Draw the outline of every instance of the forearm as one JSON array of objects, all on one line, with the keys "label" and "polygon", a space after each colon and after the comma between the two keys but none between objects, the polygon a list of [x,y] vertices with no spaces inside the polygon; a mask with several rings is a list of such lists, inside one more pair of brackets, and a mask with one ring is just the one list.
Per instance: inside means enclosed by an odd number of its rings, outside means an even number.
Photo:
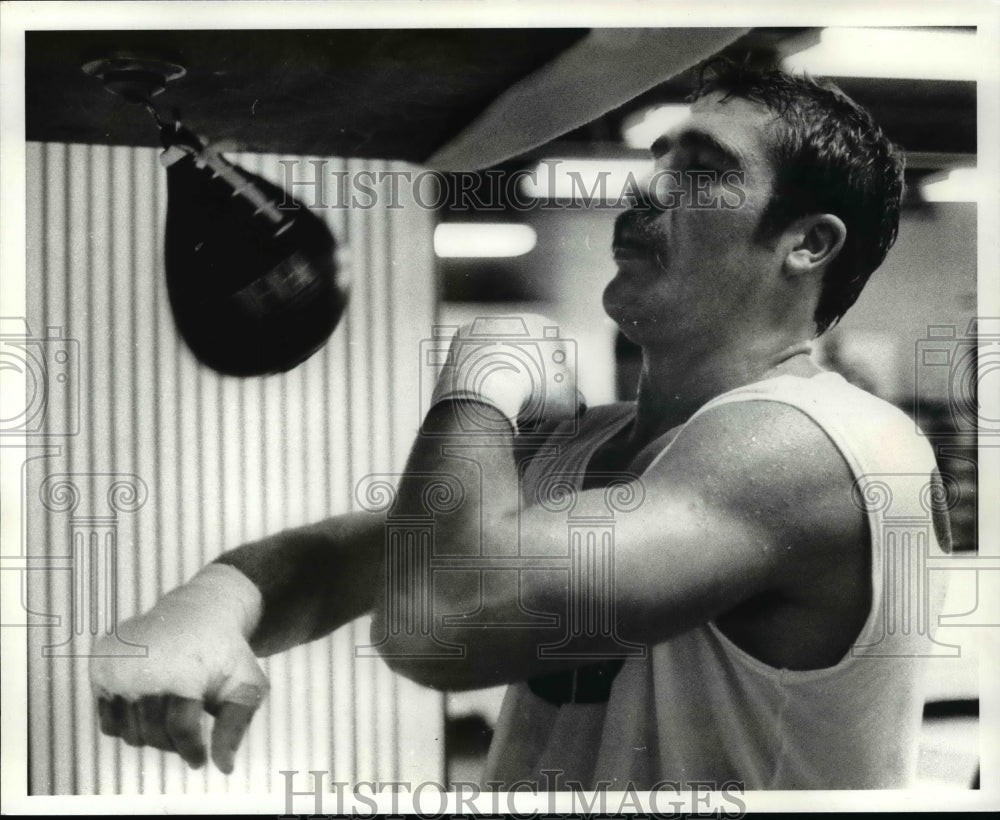
[{"label": "forearm", "polygon": [[384,558],[384,515],[367,512],[342,514],[315,524],[287,530],[226,552],[215,561],[240,569],[258,588],[263,598],[262,615],[249,641],[257,656],[270,655],[321,637],[371,610],[381,575]]},{"label": "forearm", "polygon": [[[494,432],[505,425],[490,425],[491,433],[471,436],[468,425],[457,425],[453,412],[457,405],[445,403],[431,410],[410,455],[392,514],[401,520],[412,519],[421,530],[428,514],[433,515],[433,554],[450,558],[453,570],[461,570],[455,558],[469,558],[469,570],[475,570],[479,558],[515,557],[518,553],[517,522],[519,487],[513,432]],[[490,621],[498,604],[506,608],[517,595],[517,572],[490,572],[490,582],[482,587],[480,573],[473,571],[434,572],[429,588],[422,586],[431,576],[401,567],[398,580],[388,576],[378,587],[371,637],[391,667],[408,677],[438,688],[465,688],[484,679],[483,664],[493,664],[495,657],[481,657],[481,626],[464,627],[449,617],[478,613]],[[430,601],[431,631],[391,628],[392,613],[417,613]],[[436,639],[466,646],[465,658],[434,659]],[[504,420],[495,408],[480,404],[475,411]],[[387,602],[386,593],[397,597]]]},{"label": "forearm", "polygon": [[[559,339],[557,327],[544,317],[483,317],[457,330],[445,358],[421,432],[412,449],[391,515],[404,528],[410,520],[416,529],[397,539],[374,609],[372,640],[388,663],[402,674],[437,688],[465,688],[509,680],[512,667],[522,668],[522,658],[533,659],[540,641],[557,638],[552,629],[523,630],[522,580],[527,584],[534,568],[521,566],[520,522],[520,458],[526,455],[537,430],[577,416],[581,400],[575,386],[572,349]],[[527,553],[544,558],[550,551],[550,538],[544,538]],[[430,563],[432,555],[446,561],[439,569]],[[535,361],[534,368],[523,365],[528,358]],[[551,627],[554,619],[540,619]],[[549,610],[558,606],[542,601]],[[517,623],[517,630],[502,626]]]},{"label": "forearm", "polygon": [[[450,554],[478,555],[485,536],[490,535],[492,541],[503,537],[504,528],[500,521],[509,520],[516,514],[519,498],[519,483],[514,431],[499,410],[484,402],[444,402],[430,411],[413,446],[398,491],[397,514],[435,512],[435,535]],[[429,484],[442,479],[461,487],[463,502],[452,509],[446,505],[444,510],[426,510]],[[482,419],[488,432],[476,433],[470,429],[469,418]],[[464,419],[463,424],[458,421],[460,413]]]}]

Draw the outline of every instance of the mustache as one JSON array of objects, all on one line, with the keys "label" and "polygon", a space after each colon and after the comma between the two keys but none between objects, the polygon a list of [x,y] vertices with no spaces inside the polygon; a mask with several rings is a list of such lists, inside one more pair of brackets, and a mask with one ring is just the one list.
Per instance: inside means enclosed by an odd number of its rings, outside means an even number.
[{"label": "mustache", "polygon": [[658,212],[652,209],[641,208],[631,208],[619,214],[615,221],[613,236],[613,248],[625,248],[648,249],[655,246],[657,240],[662,240],[662,236],[655,223]]}]

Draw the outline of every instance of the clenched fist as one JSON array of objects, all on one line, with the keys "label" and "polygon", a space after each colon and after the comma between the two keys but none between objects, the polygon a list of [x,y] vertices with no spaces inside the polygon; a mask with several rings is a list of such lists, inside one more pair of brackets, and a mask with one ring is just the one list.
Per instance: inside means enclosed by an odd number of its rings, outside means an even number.
[{"label": "clenched fist", "polygon": [[234,755],[252,717],[270,687],[248,642],[261,614],[261,596],[256,586],[234,567],[211,563],[186,583],[162,597],[150,611],[121,623],[117,634],[124,640],[147,648],[146,657],[114,657],[112,638],[97,639],[90,664],[91,685],[98,702],[101,731],[134,746],[149,746],[178,753],[190,766],[200,767],[206,760],[206,748],[201,728],[202,711],[207,711],[215,718],[211,736],[211,757],[221,772],[232,773]]},{"label": "clenched fist", "polygon": [[[522,314],[517,316],[481,317],[458,328],[452,339],[433,393],[431,405],[447,400],[471,400],[482,401],[499,409],[515,428],[573,418],[580,410],[583,403],[582,396],[577,390],[575,344],[560,337],[558,326],[551,319],[537,314]],[[483,429],[474,418],[470,426],[474,429]]]}]

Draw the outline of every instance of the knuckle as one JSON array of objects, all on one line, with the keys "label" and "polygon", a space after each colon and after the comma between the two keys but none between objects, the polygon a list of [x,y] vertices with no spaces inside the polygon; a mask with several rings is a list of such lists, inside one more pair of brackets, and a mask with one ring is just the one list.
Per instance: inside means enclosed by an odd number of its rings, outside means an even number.
[{"label": "knuckle", "polygon": [[200,738],[200,725],[185,715],[171,713],[167,715],[166,724],[166,728],[169,734],[176,742],[184,744],[192,744],[197,742]]},{"label": "knuckle", "polygon": [[117,724],[109,722],[101,721],[100,726],[100,732],[104,735],[110,737],[119,737],[121,734],[121,729]]},{"label": "knuckle", "polygon": [[267,694],[270,690],[271,687],[270,680],[254,659],[253,666],[252,682],[262,694]]}]

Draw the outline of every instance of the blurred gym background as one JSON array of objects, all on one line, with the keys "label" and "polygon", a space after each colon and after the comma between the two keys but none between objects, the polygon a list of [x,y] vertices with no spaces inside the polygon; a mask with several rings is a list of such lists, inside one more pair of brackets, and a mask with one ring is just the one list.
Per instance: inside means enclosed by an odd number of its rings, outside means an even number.
[{"label": "blurred gym background", "polygon": [[[45,424],[60,444],[29,460],[23,473],[28,510],[26,593],[29,651],[30,794],[71,794],[248,792],[281,788],[280,770],[327,770],[330,782],[369,779],[476,780],[499,705],[500,689],[444,696],[397,679],[377,660],[356,656],[368,639],[364,622],[265,663],[274,686],[228,779],[211,770],[192,772],[160,752],[133,749],[99,736],[86,680],[86,651],[92,631],[139,611],[224,550],[261,535],[355,507],[354,486],[365,474],[400,471],[419,418],[420,345],[436,325],[456,325],[481,313],[546,312],[577,345],[580,384],[591,405],[634,396],[638,353],[603,315],[599,294],[613,272],[609,243],[621,179],[647,170],[649,142],[682,115],[694,79],[688,69],[655,83],[613,109],[508,157],[501,148],[478,175],[441,176],[469,195],[427,210],[404,184],[395,196],[379,185],[372,208],[336,208],[338,182],[372,170],[417,173],[497,99],[594,37],[592,31],[296,32],[30,32],[26,38],[26,83],[29,333],[53,362],[67,363],[67,381],[54,384]],[[801,68],[837,80],[907,153],[907,191],[898,242],[856,305],[817,348],[822,362],[910,413],[937,448],[941,468],[961,490],[952,518],[955,549],[971,556],[977,549],[975,370],[967,371],[976,306],[977,89],[972,29],[864,30],[762,28],[718,33],[721,51],[739,60]],[[285,375],[243,380],[220,377],[199,365],[174,332],[163,280],[163,228],[168,202],[154,134],[141,114],[103,92],[79,67],[93,52],[138,47],[179,54],[189,72],[163,99],[179,107],[187,125],[223,147],[234,162],[281,185],[293,168],[293,193],[309,204],[317,174],[325,174],[327,208],[317,208],[341,245],[352,298],[345,318],[323,351]],[[921,785],[970,787],[978,781],[978,674],[974,627],[951,626],[939,640],[964,646],[961,657],[934,659],[919,762]],[[975,611],[976,573],[953,573],[949,614]],[[83,546],[97,542],[116,545],[116,575]],[[81,600],[111,590],[117,603],[85,611]],[[111,503],[111,487],[125,484],[128,501]],[[618,31],[615,49],[628,51],[629,33]],[[61,475],[76,489],[59,492],[52,479]],[[570,171],[593,196],[584,201]],[[600,172],[612,197],[601,200]]]}]

